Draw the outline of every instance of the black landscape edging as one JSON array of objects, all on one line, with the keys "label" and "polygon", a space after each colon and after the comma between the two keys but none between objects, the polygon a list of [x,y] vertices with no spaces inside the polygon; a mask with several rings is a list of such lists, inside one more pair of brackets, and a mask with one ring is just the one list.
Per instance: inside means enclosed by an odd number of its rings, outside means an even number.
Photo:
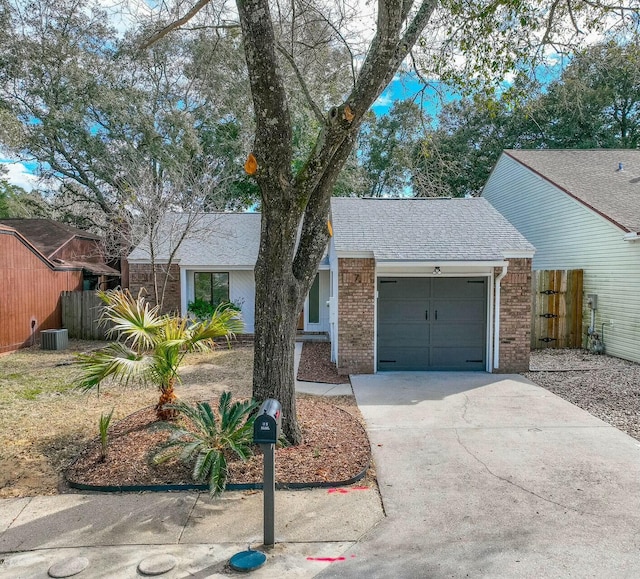
[{"label": "black landscape edging", "polygon": [[[78,490],[100,492],[153,492],[186,491],[192,490],[203,491],[208,491],[208,485],[192,483],[178,484],[140,485],[94,485],[75,482],[64,476],[70,488]],[[366,467],[354,477],[343,481],[328,482],[284,483],[276,483],[276,490],[296,490],[314,488],[332,488],[342,486],[347,486],[359,481],[365,476],[370,464],[369,462]],[[263,483],[233,483],[226,486],[225,490],[229,491],[238,490],[262,490]]]}]

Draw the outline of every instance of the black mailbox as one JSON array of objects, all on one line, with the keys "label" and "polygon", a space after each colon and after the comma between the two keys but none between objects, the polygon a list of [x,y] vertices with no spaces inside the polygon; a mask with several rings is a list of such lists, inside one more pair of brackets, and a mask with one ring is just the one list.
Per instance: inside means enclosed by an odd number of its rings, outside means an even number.
[{"label": "black mailbox", "polygon": [[280,436],[281,430],[282,411],[280,403],[274,399],[268,399],[263,402],[258,411],[254,424],[254,435],[253,442],[257,444],[276,444]]}]

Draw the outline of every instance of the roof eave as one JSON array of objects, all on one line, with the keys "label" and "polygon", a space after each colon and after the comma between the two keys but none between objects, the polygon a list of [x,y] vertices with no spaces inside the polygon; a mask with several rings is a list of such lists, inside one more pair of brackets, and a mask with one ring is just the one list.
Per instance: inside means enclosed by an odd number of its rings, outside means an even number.
[{"label": "roof eave", "polygon": [[567,195],[603,218],[622,230],[627,233],[631,233],[631,230],[615,220],[611,217],[585,201],[543,174],[522,160],[510,154],[508,150],[503,151],[503,153],[510,158],[536,175]]}]

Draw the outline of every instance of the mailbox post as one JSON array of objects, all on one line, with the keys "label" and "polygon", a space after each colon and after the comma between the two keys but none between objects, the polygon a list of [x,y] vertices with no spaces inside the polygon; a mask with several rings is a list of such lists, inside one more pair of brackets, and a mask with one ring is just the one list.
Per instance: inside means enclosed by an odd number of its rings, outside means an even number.
[{"label": "mailbox post", "polygon": [[275,445],[280,437],[282,414],[280,402],[273,399],[266,399],[260,407],[254,423],[254,443],[259,444],[263,454],[263,490],[264,546],[275,545]]}]

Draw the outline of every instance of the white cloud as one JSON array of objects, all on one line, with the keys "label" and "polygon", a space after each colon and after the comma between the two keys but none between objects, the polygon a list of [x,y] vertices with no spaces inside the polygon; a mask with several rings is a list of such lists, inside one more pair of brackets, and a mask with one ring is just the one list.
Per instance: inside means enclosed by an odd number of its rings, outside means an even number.
[{"label": "white cloud", "polygon": [[27,191],[30,191],[37,187],[38,179],[26,166],[19,162],[12,162],[2,161],[2,166],[8,171],[0,176],[13,185],[21,187]]},{"label": "white cloud", "polygon": [[390,107],[393,103],[393,96],[391,90],[385,90],[378,98],[374,103],[372,107]]}]

